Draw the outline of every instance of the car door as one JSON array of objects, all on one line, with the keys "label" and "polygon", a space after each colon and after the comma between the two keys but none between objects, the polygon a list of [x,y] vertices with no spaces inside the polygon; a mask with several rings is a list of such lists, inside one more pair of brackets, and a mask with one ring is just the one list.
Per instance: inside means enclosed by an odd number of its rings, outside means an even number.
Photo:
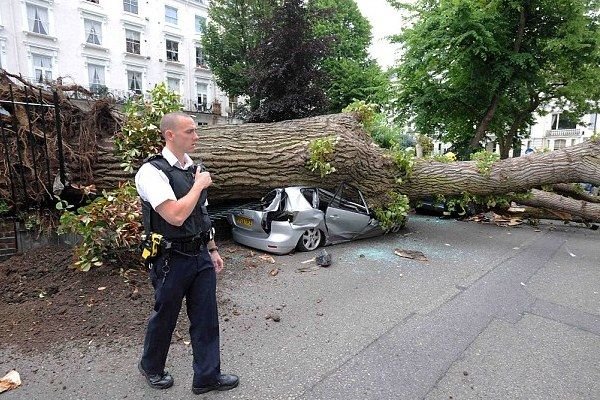
[{"label": "car door", "polygon": [[333,243],[351,240],[369,228],[372,219],[363,197],[359,190],[346,184],[341,184],[332,199],[329,203],[325,212],[325,217],[329,241]]}]

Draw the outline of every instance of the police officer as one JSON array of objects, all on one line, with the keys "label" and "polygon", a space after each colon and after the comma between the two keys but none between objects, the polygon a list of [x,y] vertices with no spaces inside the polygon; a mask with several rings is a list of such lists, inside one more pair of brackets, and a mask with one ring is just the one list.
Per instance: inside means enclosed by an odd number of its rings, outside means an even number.
[{"label": "police officer", "polygon": [[216,272],[223,270],[223,261],[213,240],[210,220],[206,211],[206,190],[212,183],[210,174],[195,166],[187,153],[193,151],[199,138],[194,120],[183,112],[165,114],[160,123],[160,130],[165,141],[165,146],[161,155],[150,157],[141,167],[135,177],[136,187],[142,200],[144,225],[146,233],[160,233],[163,237],[161,250],[150,264],[150,274],[155,293],[155,305],[149,320],[144,345],[143,354],[138,366],[147,383],[153,388],[164,389],[173,386],[173,378],[164,368],[172,336],[184,296],[186,300],[193,354],[193,394],[200,394],[215,390],[228,390],[238,386],[238,376],[220,373],[219,330],[216,297]]}]

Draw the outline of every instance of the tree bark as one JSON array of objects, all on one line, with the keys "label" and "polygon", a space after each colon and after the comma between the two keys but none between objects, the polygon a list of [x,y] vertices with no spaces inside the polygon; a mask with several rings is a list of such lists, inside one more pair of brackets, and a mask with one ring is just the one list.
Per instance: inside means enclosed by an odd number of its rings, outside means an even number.
[{"label": "tree bark", "polygon": [[582,200],[593,203],[600,203],[600,196],[597,195],[593,195],[583,192],[580,186],[578,191],[573,185],[569,184],[556,184],[552,186],[552,190],[558,194],[567,195],[565,196],[571,197],[575,199]]},{"label": "tree bark", "polygon": [[500,102],[501,96],[499,93],[495,93],[492,98],[490,104],[487,109],[481,121],[478,125],[474,134],[473,138],[470,139],[469,148],[472,150],[476,150],[481,147],[480,143],[482,139],[486,136],[488,128],[490,124],[493,119]]},{"label": "tree bark", "polygon": [[533,207],[549,209],[562,213],[566,213],[570,216],[569,220],[575,219],[573,217],[579,218],[585,222],[600,222],[600,204],[583,201],[536,189],[532,189],[532,199],[520,200],[518,203]]},{"label": "tree bark", "polygon": [[596,185],[600,185],[600,141],[589,141],[578,145],[562,149],[557,151],[501,160],[494,163],[489,175],[480,173],[475,162],[471,161],[457,162],[448,164],[432,161],[423,161],[416,163],[410,180],[400,185],[399,190],[412,198],[420,198],[432,194],[441,194],[447,196],[456,196],[466,192],[477,195],[499,194],[513,192],[519,192],[549,184],[573,182],[587,182]]},{"label": "tree bark", "polygon": [[[430,195],[458,196],[465,192],[478,195],[501,194],[524,191],[541,185],[571,182],[587,182],[600,186],[600,141],[590,141],[553,152],[501,160],[494,163],[489,174],[479,172],[476,162],[470,161],[443,163],[430,160],[416,160],[409,178],[398,184],[397,179],[403,174],[385,151],[376,145],[351,113],[323,116],[269,124],[249,124],[205,127],[199,130],[200,142],[198,151],[190,154],[195,161],[202,159],[208,170],[212,172],[214,182],[209,194],[211,201],[260,198],[271,188],[295,185],[313,185],[331,189],[343,182],[353,183],[364,193],[371,205],[386,203],[388,191],[395,190],[415,200]],[[100,188],[114,188],[120,180],[131,179],[131,175],[122,171],[118,159],[113,156],[111,142],[106,140],[100,143],[98,162],[94,168],[94,183]],[[336,144],[329,161],[337,171],[322,178],[318,172],[310,172],[306,166],[310,156],[308,146],[313,139],[332,137]]]}]

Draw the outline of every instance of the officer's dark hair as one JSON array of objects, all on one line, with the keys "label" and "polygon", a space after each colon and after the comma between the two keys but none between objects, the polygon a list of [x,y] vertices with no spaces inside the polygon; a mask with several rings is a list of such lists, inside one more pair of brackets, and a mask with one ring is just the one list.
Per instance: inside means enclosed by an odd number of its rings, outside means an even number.
[{"label": "officer's dark hair", "polygon": [[173,130],[177,124],[179,119],[184,117],[187,118],[191,118],[191,116],[183,112],[172,112],[164,115],[161,120],[160,125],[160,131],[164,138],[164,136],[167,130]]}]

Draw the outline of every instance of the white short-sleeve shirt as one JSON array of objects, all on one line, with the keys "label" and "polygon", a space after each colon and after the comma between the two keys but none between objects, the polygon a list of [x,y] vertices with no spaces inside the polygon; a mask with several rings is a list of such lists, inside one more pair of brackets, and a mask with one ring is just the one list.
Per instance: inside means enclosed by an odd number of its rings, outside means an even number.
[{"label": "white short-sleeve shirt", "polygon": [[[144,163],[138,171],[135,177],[135,182],[137,191],[142,200],[149,202],[153,209],[168,200],[177,200],[172,188],[169,183],[169,180],[165,173],[154,166],[150,163]],[[162,151],[162,155],[171,166],[182,169],[186,169],[194,163],[187,153],[184,157],[185,162],[182,166],[177,158],[166,146]]]}]

